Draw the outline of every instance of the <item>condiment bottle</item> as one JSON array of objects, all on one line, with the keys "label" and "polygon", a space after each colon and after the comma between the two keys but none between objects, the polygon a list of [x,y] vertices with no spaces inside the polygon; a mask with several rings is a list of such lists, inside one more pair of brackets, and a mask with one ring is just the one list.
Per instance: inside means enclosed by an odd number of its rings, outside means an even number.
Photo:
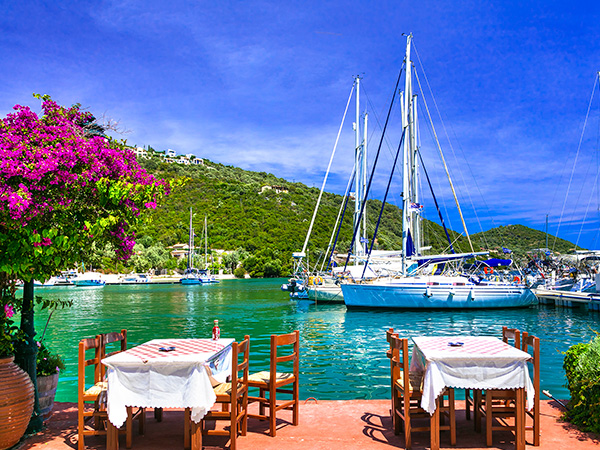
[{"label": "condiment bottle", "polygon": [[218,340],[220,337],[220,329],[218,324],[218,320],[214,320],[214,325],[212,331],[212,340]]}]

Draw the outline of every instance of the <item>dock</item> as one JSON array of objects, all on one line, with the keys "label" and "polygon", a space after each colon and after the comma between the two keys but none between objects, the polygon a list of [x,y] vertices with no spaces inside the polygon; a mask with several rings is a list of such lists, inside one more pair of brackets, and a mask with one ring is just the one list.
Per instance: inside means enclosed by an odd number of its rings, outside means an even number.
[{"label": "dock", "polygon": [[600,292],[577,292],[541,289],[538,288],[533,290],[540,304],[548,304],[562,307],[575,308],[584,308],[593,311],[600,311]]}]

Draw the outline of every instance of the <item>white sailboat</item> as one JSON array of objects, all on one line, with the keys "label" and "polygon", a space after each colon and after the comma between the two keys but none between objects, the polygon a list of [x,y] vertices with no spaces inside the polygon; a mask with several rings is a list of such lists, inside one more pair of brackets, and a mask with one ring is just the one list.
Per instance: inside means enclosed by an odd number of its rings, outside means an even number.
[{"label": "white sailboat", "polygon": [[[190,206],[189,242],[188,243],[189,248],[188,257],[188,264],[183,276],[180,280],[180,283],[184,285],[197,285],[215,283],[219,282],[214,276],[210,275],[207,269],[199,269],[193,267],[194,237],[194,233],[192,225],[192,209]],[[207,220],[205,215],[204,231],[205,247],[205,265],[207,265]]]},{"label": "white sailboat", "polygon": [[[402,124],[404,132],[403,163],[403,247],[400,276],[394,277],[383,277],[375,280],[350,282],[342,282],[341,287],[345,304],[349,307],[390,308],[491,308],[526,307],[536,303],[536,298],[524,283],[522,275],[504,281],[496,275],[484,277],[465,273],[462,263],[477,256],[488,254],[485,252],[477,252],[443,255],[422,255],[421,244],[421,207],[418,194],[418,160],[416,116],[416,98],[412,92],[412,62],[410,58],[412,35],[408,35],[405,62],[405,91],[401,97],[402,109]],[[484,267],[487,276],[493,272],[493,263],[491,259]]]}]

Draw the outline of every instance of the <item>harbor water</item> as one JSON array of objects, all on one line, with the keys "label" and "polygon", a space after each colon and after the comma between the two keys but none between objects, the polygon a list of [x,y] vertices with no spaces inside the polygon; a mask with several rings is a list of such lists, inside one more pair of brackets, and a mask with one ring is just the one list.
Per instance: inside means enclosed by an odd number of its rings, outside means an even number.
[{"label": "harbor water", "polygon": [[[56,311],[49,322],[44,341],[51,350],[59,352],[65,359],[66,368],[60,375],[56,401],[77,401],[77,349],[79,340],[102,333],[127,329],[129,347],[157,338],[210,338],[214,320],[218,318],[222,337],[240,340],[247,334],[251,337],[250,361],[252,372],[268,368],[270,335],[285,333],[298,329],[301,337],[300,394],[302,399],[313,397],[319,400],[378,399],[389,398],[389,361],[385,355],[387,345],[385,331],[392,326],[401,336],[436,335],[491,335],[500,337],[503,325],[531,333],[541,338],[541,388],[549,390],[555,398],[568,398],[562,366],[564,352],[573,344],[589,341],[598,329],[599,313],[540,305],[524,309],[453,311],[347,310],[343,304],[315,304],[311,302],[290,300],[287,293],[280,290],[282,279],[253,279],[249,280],[225,280],[218,284],[194,286],[168,285],[110,285],[100,288],[59,287],[53,288],[36,288],[35,295],[73,300],[73,307]],[[42,311],[36,313],[36,329],[40,338],[49,314]]]}]

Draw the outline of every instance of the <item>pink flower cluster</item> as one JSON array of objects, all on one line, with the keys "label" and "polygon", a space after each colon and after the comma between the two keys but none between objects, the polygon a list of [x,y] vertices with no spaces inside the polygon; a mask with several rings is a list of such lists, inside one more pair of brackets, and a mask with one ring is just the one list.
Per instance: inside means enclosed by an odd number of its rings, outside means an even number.
[{"label": "pink flower cluster", "polygon": [[[0,228],[16,225],[22,227],[48,222],[51,218],[62,214],[69,209],[80,210],[97,208],[109,214],[114,210],[120,210],[120,216],[135,220],[141,209],[155,208],[157,195],[163,193],[168,194],[169,186],[164,180],[159,181],[138,166],[134,152],[101,136],[87,136],[84,126],[94,119],[91,114],[80,111],[79,106],[65,108],[46,98],[42,105],[43,114],[41,118],[27,106],[15,105],[15,112],[0,120]],[[127,219],[107,230],[119,248],[119,256],[126,258],[132,253],[134,235],[129,230],[130,224]],[[54,245],[51,238],[42,238],[41,242],[34,242],[32,246],[43,247]]]},{"label": "pink flower cluster", "polygon": [[15,311],[13,306],[9,304],[6,304],[4,307],[5,316],[9,319],[12,318],[15,313]]}]

